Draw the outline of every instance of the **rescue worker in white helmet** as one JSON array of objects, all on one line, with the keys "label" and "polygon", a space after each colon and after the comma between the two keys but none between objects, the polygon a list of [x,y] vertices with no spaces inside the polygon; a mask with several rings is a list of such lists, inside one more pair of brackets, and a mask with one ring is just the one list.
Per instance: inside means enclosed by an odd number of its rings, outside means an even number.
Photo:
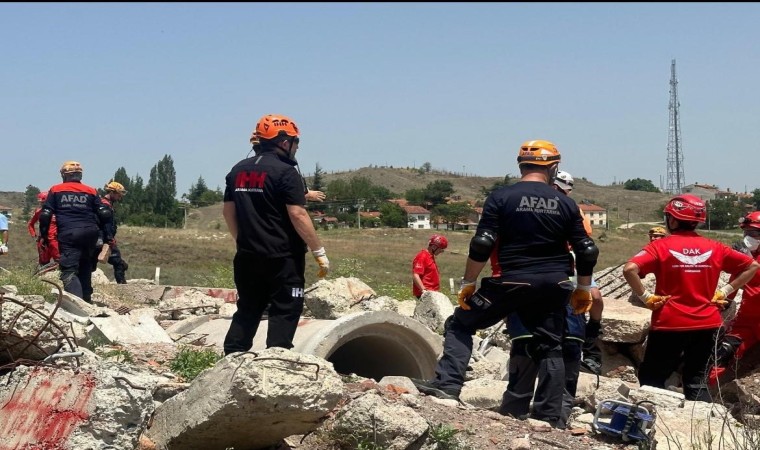
[{"label": "rescue worker in white helmet", "polygon": [[82,165],[75,161],[67,161],[60,168],[62,182],[51,187],[39,217],[40,233],[44,245],[50,245],[50,229],[52,217],[56,217],[60,258],[59,262],[60,278],[66,291],[90,303],[93,290],[91,281],[92,265],[99,233],[103,233],[105,242],[110,242],[113,238],[105,225],[111,220],[111,212],[102,202],[95,189],[81,182],[83,171]]}]

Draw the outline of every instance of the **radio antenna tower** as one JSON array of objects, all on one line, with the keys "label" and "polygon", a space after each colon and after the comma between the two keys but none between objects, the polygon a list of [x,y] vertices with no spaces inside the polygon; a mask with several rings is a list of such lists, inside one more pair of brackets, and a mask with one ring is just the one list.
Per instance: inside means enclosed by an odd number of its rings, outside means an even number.
[{"label": "radio antenna tower", "polygon": [[680,104],[678,99],[676,71],[676,62],[673,58],[671,65],[670,93],[669,108],[669,132],[667,150],[667,169],[666,192],[672,195],[680,194],[684,184],[683,154],[681,137],[680,116],[679,110]]}]

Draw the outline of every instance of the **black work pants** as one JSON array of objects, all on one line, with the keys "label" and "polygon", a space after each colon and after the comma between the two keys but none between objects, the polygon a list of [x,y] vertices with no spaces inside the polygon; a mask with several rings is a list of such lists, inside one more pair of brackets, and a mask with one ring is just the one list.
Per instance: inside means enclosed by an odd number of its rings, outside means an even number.
[{"label": "black work pants", "polygon": [[93,290],[91,276],[99,232],[98,228],[80,228],[62,229],[59,222],[58,239],[60,251],[59,267],[60,271],[60,278],[63,283],[65,291],[77,296],[90,303]]},{"label": "black work pants", "polygon": [[111,253],[107,261],[111,265],[113,266],[114,273],[114,277],[117,284],[126,284],[126,271],[129,265],[122,258],[119,248],[115,244],[111,248]]},{"label": "black work pants", "polygon": [[470,310],[456,308],[445,333],[443,355],[437,364],[434,385],[449,392],[460,392],[464,382],[464,375],[471,356],[473,343],[472,337],[478,329],[488,328],[505,318],[509,313],[516,312],[524,326],[532,333],[531,344],[531,356],[540,364],[551,367],[556,386],[547,381],[547,372],[540,373],[539,388],[536,393],[538,401],[534,401],[534,412],[540,420],[558,420],[561,408],[564,373],[564,367],[562,363],[561,346],[564,333],[566,305],[573,288],[566,273],[546,273],[503,277],[499,279],[483,278],[480,287],[469,301]]},{"label": "black work pants", "polygon": [[237,310],[233,317],[224,342],[225,354],[250,350],[264,310],[268,308],[268,330],[266,342],[267,348],[273,347],[292,348],[294,335],[304,306],[304,288],[305,254],[296,255],[279,258],[266,258],[239,250],[234,257],[234,279],[238,293]]},{"label": "black work pants", "polygon": [[682,331],[650,331],[647,338],[645,355],[639,369],[638,377],[641,385],[647,385],[664,389],[666,380],[679,366],[683,361],[683,369],[682,378],[684,395],[687,400],[694,400],[710,402],[711,398],[706,383],[706,375],[718,328]]}]

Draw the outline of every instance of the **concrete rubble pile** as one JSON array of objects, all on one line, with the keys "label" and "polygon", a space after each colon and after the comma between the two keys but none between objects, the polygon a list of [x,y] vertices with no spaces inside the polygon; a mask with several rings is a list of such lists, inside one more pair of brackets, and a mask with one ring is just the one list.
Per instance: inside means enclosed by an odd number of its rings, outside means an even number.
[{"label": "concrete rubble pile", "polygon": [[[304,318],[299,325],[292,350],[264,349],[267,321],[263,320],[251,352],[228,355],[187,384],[156,361],[166,363],[179,349],[189,345],[222,354],[222,344],[236,300],[235,290],[158,285],[130,280],[127,285],[109,285],[107,292],[119,292],[136,301],[127,308],[96,307],[64,292],[53,305],[38,296],[17,295],[13,286],[5,286],[0,304],[0,440],[0,450],[29,448],[120,449],[268,448],[322,429],[332,436],[371,436],[381,448],[404,449],[435,448],[430,425],[419,413],[423,398],[408,378],[430,378],[442,349],[442,332],[453,307],[448,295],[427,291],[417,303],[378,296],[369,286],[354,277],[319,281],[306,290]],[[657,404],[657,440],[686,448],[695,422],[741,430],[741,424],[721,405],[685,401],[674,373],[671,390],[639,387],[635,373],[645,350],[650,314],[622,285],[622,266],[599,271],[595,276],[606,298],[601,343],[604,353],[602,377],[581,373],[572,426],[590,431],[597,405],[606,399]],[[509,344],[501,323],[476,335],[473,354],[460,402],[425,398],[455,408],[497,411],[506,385]],[[740,381],[727,384],[725,395],[759,409],[760,400],[744,391]],[[347,394],[345,382],[366,382],[365,392]],[[95,300],[102,305],[116,304],[96,288]]]}]

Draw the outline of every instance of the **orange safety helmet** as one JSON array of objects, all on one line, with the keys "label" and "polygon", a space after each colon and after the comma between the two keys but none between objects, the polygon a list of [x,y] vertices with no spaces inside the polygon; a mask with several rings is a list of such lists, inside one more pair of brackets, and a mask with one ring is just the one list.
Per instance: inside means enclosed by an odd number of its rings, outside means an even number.
[{"label": "orange safety helmet", "polygon": [[754,211],[739,219],[739,224],[741,229],[751,228],[760,229],[760,211]]},{"label": "orange safety helmet", "polygon": [[549,165],[560,162],[561,158],[560,153],[554,144],[548,141],[542,140],[533,140],[531,141],[527,141],[522,144],[517,159],[519,165],[524,164]]},{"label": "orange safety helmet", "polygon": [[104,189],[109,192],[115,192],[123,195],[127,193],[127,191],[121,183],[114,181],[112,181],[107,184],[106,185]]},{"label": "orange safety helmet", "polygon": [[60,171],[61,175],[73,173],[82,173],[83,169],[80,163],[75,161],[66,161],[61,167]]},{"label": "orange safety helmet", "polygon": [[[279,136],[288,136],[294,138],[299,138],[299,129],[293,120],[283,115],[278,115],[270,114],[262,117],[256,125],[254,135],[259,139],[273,140]],[[252,145],[254,136],[251,136],[251,141]]]},{"label": "orange safety helmet", "polygon": [[706,209],[705,204],[700,198],[690,194],[682,194],[673,198],[668,202],[663,211],[665,214],[669,214],[676,219],[683,221],[704,223],[706,220]]},{"label": "orange safety helmet", "polygon": [[667,232],[664,227],[657,226],[652,228],[648,231],[649,236],[666,236]]},{"label": "orange safety helmet", "polygon": [[48,192],[41,192],[39,193],[38,193],[36,197],[37,197],[38,201],[43,202],[45,202],[48,196]]},{"label": "orange safety helmet", "polygon": [[430,237],[428,245],[430,246],[434,246],[440,249],[446,249],[448,245],[448,241],[447,240],[444,236],[438,234],[434,234]]}]

